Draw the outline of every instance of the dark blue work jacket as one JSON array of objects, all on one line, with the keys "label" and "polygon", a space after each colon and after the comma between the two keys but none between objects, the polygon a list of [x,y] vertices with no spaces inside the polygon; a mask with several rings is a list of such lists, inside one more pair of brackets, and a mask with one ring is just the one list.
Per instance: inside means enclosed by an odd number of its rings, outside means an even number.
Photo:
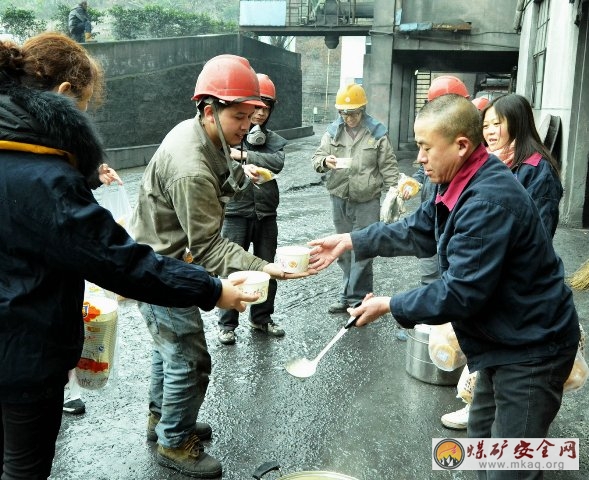
[{"label": "dark blue work jacket", "polygon": [[195,305],[211,310],[221,294],[221,281],[212,278],[200,267],[158,255],[148,246],[135,243],[107,210],[97,204],[87,181],[94,176],[104,154],[96,133],[88,117],[77,109],[71,100],[61,95],[33,90],[14,84],[0,84],[0,393],[0,402],[31,402],[40,400],[57,388],[62,391],[67,379],[67,371],[77,365],[83,345],[82,305],[84,293],[84,279],[127,297],[161,305],[187,307]]},{"label": "dark blue work jacket", "polygon": [[377,223],[351,234],[356,260],[380,256],[386,257],[410,255],[425,258],[438,253],[441,278],[431,284],[404,292],[394,293],[390,304],[392,315],[403,327],[412,328],[417,324],[435,324],[452,323],[471,372],[483,368],[554,356],[562,349],[573,347],[579,342],[578,319],[570,289],[564,284],[564,265],[553,249],[551,237],[544,227],[533,200],[507,167],[496,157],[488,155],[481,144],[471,155],[451,183],[440,187],[441,194],[420,206],[414,214],[392,224]]}]

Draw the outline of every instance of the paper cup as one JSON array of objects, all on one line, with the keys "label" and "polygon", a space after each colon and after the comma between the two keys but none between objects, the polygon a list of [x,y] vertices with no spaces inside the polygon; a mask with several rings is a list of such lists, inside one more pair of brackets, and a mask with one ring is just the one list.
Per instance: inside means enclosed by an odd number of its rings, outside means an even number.
[{"label": "paper cup", "polygon": [[301,246],[287,246],[283,247],[278,247],[276,257],[277,261],[285,272],[290,273],[299,273],[307,271],[309,262],[310,248]]},{"label": "paper cup", "polygon": [[267,299],[270,275],[264,272],[258,271],[239,271],[233,273],[228,276],[230,280],[238,278],[246,277],[245,281],[237,286],[242,292],[251,295],[260,294],[259,300],[252,302],[245,302],[252,304],[257,304],[265,302]]},{"label": "paper cup", "polygon": [[336,159],[336,168],[340,169],[341,168],[350,168],[352,162],[352,158],[350,157],[339,157],[337,158]]}]

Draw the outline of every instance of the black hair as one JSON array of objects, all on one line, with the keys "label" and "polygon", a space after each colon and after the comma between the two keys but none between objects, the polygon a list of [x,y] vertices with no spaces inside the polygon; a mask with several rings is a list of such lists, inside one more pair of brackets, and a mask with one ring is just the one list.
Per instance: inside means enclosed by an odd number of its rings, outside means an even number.
[{"label": "black hair", "polygon": [[490,102],[482,111],[483,118],[486,113],[490,108],[494,108],[497,116],[501,120],[506,120],[508,133],[510,142],[515,141],[514,159],[510,169],[515,170],[527,159],[535,153],[539,153],[547,160],[559,176],[559,170],[558,163],[549,150],[544,144],[540,138],[536,128],[532,109],[530,104],[526,98],[518,94],[508,94],[499,97]]}]

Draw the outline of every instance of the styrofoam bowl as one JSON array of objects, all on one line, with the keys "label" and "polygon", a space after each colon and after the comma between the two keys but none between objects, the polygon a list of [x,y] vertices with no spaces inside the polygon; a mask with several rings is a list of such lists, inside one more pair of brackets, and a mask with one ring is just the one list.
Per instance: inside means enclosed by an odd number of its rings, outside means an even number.
[{"label": "styrofoam bowl", "polygon": [[245,275],[245,281],[237,286],[241,291],[249,295],[261,294],[258,300],[253,302],[247,302],[245,303],[256,304],[262,303],[267,300],[270,276],[268,273],[260,271],[239,271],[229,274],[228,279],[232,280],[238,278],[243,278]]},{"label": "styrofoam bowl", "polygon": [[286,246],[277,248],[276,257],[276,262],[280,265],[284,272],[291,273],[301,273],[307,271],[309,262],[310,252],[310,248],[302,246]]}]

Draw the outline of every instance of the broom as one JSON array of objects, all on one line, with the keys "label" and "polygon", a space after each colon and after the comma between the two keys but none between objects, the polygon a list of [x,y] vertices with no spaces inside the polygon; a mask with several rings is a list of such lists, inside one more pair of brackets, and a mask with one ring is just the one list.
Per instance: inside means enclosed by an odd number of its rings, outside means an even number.
[{"label": "broom", "polygon": [[569,283],[572,288],[576,290],[585,290],[589,288],[589,259],[579,267],[579,268],[569,279]]}]

